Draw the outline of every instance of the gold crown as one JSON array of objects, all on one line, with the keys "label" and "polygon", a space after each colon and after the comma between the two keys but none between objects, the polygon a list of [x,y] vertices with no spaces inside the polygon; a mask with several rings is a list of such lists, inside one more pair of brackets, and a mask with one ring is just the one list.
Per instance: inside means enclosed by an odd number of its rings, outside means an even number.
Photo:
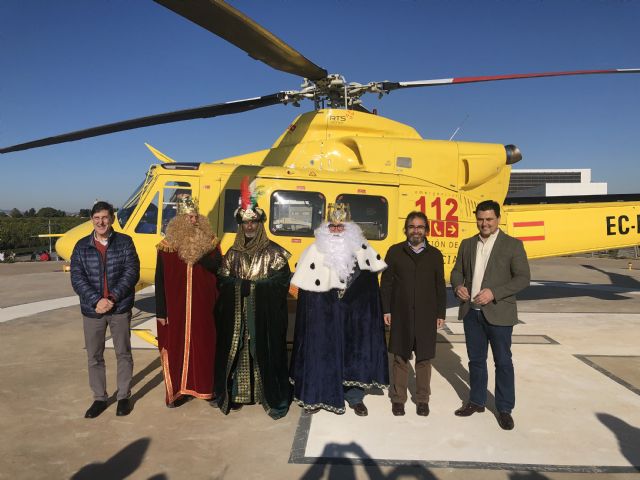
[{"label": "gold crown", "polygon": [[327,211],[327,221],[332,222],[330,223],[338,224],[351,221],[350,208],[348,204],[342,203],[329,203]]},{"label": "gold crown", "polygon": [[198,208],[198,201],[189,196],[185,196],[187,197],[177,199],[177,215],[188,214],[186,215],[197,214],[199,213]]}]

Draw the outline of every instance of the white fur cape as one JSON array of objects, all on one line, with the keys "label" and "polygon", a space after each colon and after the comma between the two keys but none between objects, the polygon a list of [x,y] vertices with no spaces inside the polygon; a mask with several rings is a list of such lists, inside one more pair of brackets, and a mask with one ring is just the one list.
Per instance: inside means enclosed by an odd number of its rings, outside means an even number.
[{"label": "white fur cape", "polygon": [[[319,251],[315,242],[303,252],[297,265],[296,270],[291,280],[291,283],[301,289],[314,292],[324,292],[333,289],[345,289],[346,283],[341,280],[336,269],[328,267],[326,261],[325,254]],[[367,241],[363,239],[361,247],[355,253],[357,264],[361,270],[368,270],[375,273],[384,270],[387,266],[380,256]]]}]

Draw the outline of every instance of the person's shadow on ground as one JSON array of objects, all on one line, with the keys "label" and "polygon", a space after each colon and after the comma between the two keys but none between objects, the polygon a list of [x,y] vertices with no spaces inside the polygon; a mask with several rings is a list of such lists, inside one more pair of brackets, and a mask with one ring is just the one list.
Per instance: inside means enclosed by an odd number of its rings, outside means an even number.
[{"label": "person's shadow on ground", "polygon": [[[145,437],[133,442],[118,452],[102,464],[98,462],[89,464],[83,467],[71,477],[71,480],[114,480],[125,479],[134,473],[142,463],[143,459],[151,441],[149,438]],[[155,480],[163,480],[167,479],[166,474],[158,474],[151,477]]]},{"label": "person's shadow on ground", "polygon": [[302,480],[318,480],[325,478],[332,480],[349,480],[363,477],[356,473],[355,465],[364,465],[364,471],[370,480],[397,480],[401,479],[434,480],[438,478],[422,465],[402,465],[394,467],[387,475],[383,472],[378,462],[370,457],[359,444],[352,442],[348,444],[329,443],[325,446],[323,452],[300,478]]},{"label": "person's shadow on ground", "polygon": [[635,427],[627,423],[623,420],[615,416],[605,413],[597,413],[596,415],[599,420],[614,433],[618,441],[620,451],[622,454],[636,470],[640,471],[640,428]]},{"label": "person's shadow on ground", "polygon": [[[468,370],[464,367],[460,356],[454,352],[452,344],[444,339],[442,336],[438,335],[439,340],[437,344],[436,356],[432,361],[432,366],[454,389],[462,404],[468,403],[470,392],[470,383]],[[492,393],[488,390],[486,407],[493,411],[495,408],[495,399]],[[490,358],[487,363],[491,363]]]}]

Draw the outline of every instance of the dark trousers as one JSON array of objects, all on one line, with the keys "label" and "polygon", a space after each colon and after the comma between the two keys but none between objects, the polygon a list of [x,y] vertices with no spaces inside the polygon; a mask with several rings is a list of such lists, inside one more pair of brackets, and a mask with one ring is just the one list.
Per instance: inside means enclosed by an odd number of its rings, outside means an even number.
[{"label": "dark trousers", "polygon": [[[394,354],[393,359],[392,374],[393,376],[390,388],[390,398],[393,403],[407,403],[407,394],[409,370],[410,365],[409,360]],[[430,360],[416,361],[415,366],[416,386],[415,403],[429,403],[430,394],[431,364]]]},{"label": "dark trousers", "polygon": [[463,318],[467,352],[469,360],[470,390],[470,402],[476,405],[484,406],[487,398],[487,387],[488,377],[487,364],[488,346],[490,343],[495,365],[495,400],[497,411],[511,413],[515,403],[515,393],[514,370],[512,360],[511,348],[512,326],[498,326],[489,324],[481,310],[471,309]]},{"label": "dark trousers", "polygon": [[94,400],[106,401],[108,398],[104,357],[106,329],[108,325],[112,337],[117,363],[117,400],[129,398],[133,369],[133,362],[130,339],[130,332],[131,312],[120,314],[108,314],[99,319],[83,316],[84,336],[88,359],[89,382],[94,396]]},{"label": "dark trousers", "polygon": [[344,386],[344,397],[348,404],[352,407],[359,403],[362,403],[365,395],[365,391],[362,387],[354,386]]}]

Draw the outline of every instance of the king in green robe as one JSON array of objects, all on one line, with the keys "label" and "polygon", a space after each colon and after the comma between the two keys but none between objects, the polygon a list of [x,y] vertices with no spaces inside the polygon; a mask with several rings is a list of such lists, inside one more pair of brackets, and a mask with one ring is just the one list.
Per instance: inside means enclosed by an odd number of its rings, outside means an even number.
[{"label": "king in green robe", "polygon": [[288,378],[287,344],[286,340],[288,320],[287,299],[290,276],[288,260],[292,254],[267,238],[264,226],[265,214],[260,208],[238,208],[236,215],[239,226],[234,244],[225,255],[219,273],[220,298],[217,304],[216,320],[218,336],[216,355],[216,399],[221,410],[225,415],[245,404],[260,404],[273,419],[284,417],[288,411],[291,400],[291,390]]}]

